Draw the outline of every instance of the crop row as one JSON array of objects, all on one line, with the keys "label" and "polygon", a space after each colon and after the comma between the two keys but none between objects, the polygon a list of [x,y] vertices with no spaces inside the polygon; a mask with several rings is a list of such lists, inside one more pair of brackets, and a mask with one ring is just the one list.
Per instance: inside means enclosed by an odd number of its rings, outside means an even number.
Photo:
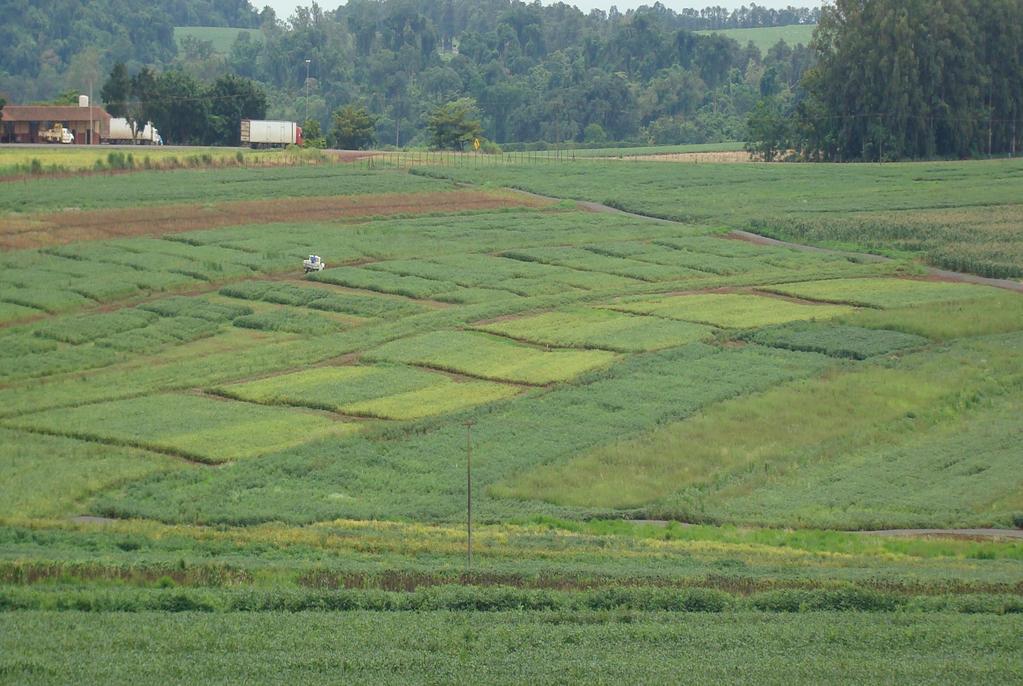
[{"label": "crop row", "polygon": [[[996,615],[1023,614],[1023,599],[1013,595],[990,595],[914,597],[851,587],[829,590],[788,589],[737,596],[718,590],[699,588],[682,589],[647,587],[569,591],[452,585],[426,587],[409,592],[346,590],[277,589],[273,591],[175,588],[165,589],[124,589],[113,592],[87,589],[54,591],[31,588],[0,588],[0,611],[48,610],[90,612],[298,612],[319,611],[432,612],[441,610],[484,612],[528,611],[571,612],[627,610],[639,612],[713,613],[751,611],[794,613],[825,612],[953,612]],[[164,586],[175,586],[168,574]]]}]

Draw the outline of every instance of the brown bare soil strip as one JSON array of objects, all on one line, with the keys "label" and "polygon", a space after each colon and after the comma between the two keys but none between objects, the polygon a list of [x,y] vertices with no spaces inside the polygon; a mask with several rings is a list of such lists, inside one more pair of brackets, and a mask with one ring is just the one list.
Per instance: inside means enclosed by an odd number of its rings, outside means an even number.
[{"label": "brown bare soil strip", "polygon": [[553,201],[510,194],[461,189],[453,191],[415,194],[387,194],[276,199],[219,203],[215,205],[189,204],[83,211],[70,211],[0,218],[0,250],[30,249],[73,242],[139,236],[151,236],[240,225],[361,219],[372,217],[475,211],[519,207],[543,207],[551,205]]}]

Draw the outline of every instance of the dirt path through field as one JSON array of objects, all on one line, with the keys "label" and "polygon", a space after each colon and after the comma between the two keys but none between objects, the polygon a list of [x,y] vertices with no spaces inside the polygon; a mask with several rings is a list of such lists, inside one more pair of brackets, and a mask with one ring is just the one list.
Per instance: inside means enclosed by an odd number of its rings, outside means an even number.
[{"label": "dirt path through field", "polygon": [[506,192],[493,192],[474,189],[460,189],[452,191],[295,198],[226,202],[214,204],[183,204],[82,211],[66,211],[20,216],[0,216],[0,250],[31,249],[74,242],[138,236],[152,236],[239,225],[353,220],[400,215],[415,215],[480,211],[513,207],[544,207],[554,202],[540,198],[530,198]]},{"label": "dirt path through field", "polygon": [[[771,238],[743,230],[733,230],[721,237],[725,239],[740,240],[759,245],[782,247],[800,251],[836,255],[873,263],[894,261],[890,258],[874,254],[843,251],[790,242]],[[1023,293],[1023,281],[991,278],[967,273],[955,272],[926,266],[928,276],[936,280],[983,285]],[[596,212],[618,214],[635,218],[665,223],[679,223],[665,219],[623,210],[592,201],[575,200],[577,206],[590,211]],[[533,193],[519,189],[507,189],[532,198],[560,201],[565,199]]]}]

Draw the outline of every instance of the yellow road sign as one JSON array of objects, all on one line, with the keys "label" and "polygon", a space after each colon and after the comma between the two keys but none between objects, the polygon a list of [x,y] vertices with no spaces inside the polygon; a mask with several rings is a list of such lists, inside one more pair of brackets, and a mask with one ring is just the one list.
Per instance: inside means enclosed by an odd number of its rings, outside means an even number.
[{"label": "yellow road sign", "polygon": [[480,141],[478,138],[474,138],[473,143],[473,147],[475,151],[479,150],[481,145]]}]

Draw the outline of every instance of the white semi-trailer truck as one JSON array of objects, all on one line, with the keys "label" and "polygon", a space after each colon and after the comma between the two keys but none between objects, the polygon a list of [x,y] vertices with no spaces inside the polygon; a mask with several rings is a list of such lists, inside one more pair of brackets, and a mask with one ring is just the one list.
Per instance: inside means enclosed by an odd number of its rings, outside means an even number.
[{"label": "white semi-trailer truck", "polygon": [[105,142],[113,144],[131,144],[135,143],[143,145],[162,145],[162,140],[156,128],[152,126],[151,122],[146,124],[144,128],[137,133],[137,137],[133,139],[131,128],[126,118],[112,118],[110,122],[110,128],[109,135]]},{"label": "white semi-trailer truck", "polygon": [[302,145],[302,129],[295,122],[287,121],[252,120],[241,120],[241,143],[254,148],[267,147],[283,147],[289,145]]}]

